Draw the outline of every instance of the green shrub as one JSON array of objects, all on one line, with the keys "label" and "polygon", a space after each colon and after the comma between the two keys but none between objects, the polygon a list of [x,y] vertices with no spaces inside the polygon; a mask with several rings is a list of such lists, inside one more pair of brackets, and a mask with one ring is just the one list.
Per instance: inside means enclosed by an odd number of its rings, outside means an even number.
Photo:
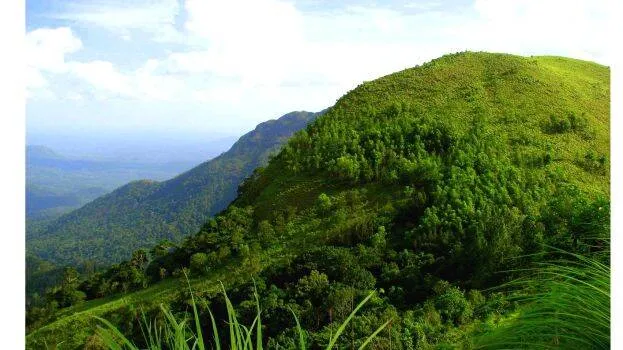
[{"label": "green shrub", "polygon": [[335,171],[337,175],[352,182],[358,181],[360,172],[360,168],[356,158],[349,156],[342,156],[337,159],[335,167]]},{"label": "green shrub", "polygon": [[332,201],[330,197],[326,194],[325,193],[321,193],[318,197],[316,202],[316,206],[318,210],[318,212],[324,215],[328,214],[331,210],[332,206]]},{"label": "green shrub", "polygon": [[546,132],[551,133],[560,133],[573,132],[578,133],[584,136],[586,136],[591,133],[588,129],[588,121],[585,114],[579,116],[575,113],[570,113],[565,116],[551,115],[549,120],[545,127]]},{"label": "green shrub", "polygon": [[205,274],[209,266],[209,260],[210,260],[207,254],[205,253],[199,252],[201,253],[196,253],[191,256],[190,261],[190,266],[191,272],[197,274],[202,275],[200,274]]},{"label": "green shrub", "polygon": [[602,155],[598,156],[596,153],[589,149],[585,154],[577,163],[584,169],[589,172],[600,174],[605,174],[607,170],[608,164],[608,160],[606,156]]},{"label": "green shrub", "polygon": [[462,324],[468,321],[472,317],[473,311],[471,306],[461,290],[445,281],[440,281],[434,286],[434,290],[437,295],[434,299],[434,303],[435,307],[446,322],[451,322],[456,325]]}]

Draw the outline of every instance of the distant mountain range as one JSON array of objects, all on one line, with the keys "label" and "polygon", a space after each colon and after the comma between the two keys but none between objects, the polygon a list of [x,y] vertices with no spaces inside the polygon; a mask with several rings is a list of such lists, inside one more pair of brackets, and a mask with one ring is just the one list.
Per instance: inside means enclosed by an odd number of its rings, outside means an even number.
[{"label": "distant mountain range", "polygon": [[182,172],[195,164],[187,161],[174,162],[124,161],[116,161],[86,158],[86,159],[68,157],[46,146],[40,145],[27,145],[26,150],[26,216],[31,221],[49,220],[77,208],[110,191],[130,181],[145,178],[150,178],[160,180],[170,178]]},{"label": "distant mountain range", "polygon": [[56,152],[50,148],[42,145],[27,145],[26,150],[26,156],[27,162],[35,162],[52,160],[56,159],[57,160],[61,160],[66,158]]},{"label": "distant mountain range", "polygon": [[[243,136],[225,153],[167,181],[160,182],[148,180],[135,181],[127,184],[77,210],[62,216],[45,227],[29,233],[27,243],[28,252],[57,264],[77,264],[86,260],[95,260],[99,265],[113,263],[129,257],[132,251],[138,248],[152,245],[163,239],[177,241],[185,235],[196,232],[206,220],[226,207],[236,196],[238,185],[258,167],[267,163],[270,155],[276,153],[293,133],[303,128],[321,113],[292,112],[276,120],[271,120],[260,124],[252,131]],[[31,158],[51,162],[55,159],[60,167],[78,167],[78,163],[67,162],[50,150],[38,147],[30,150]]]}]

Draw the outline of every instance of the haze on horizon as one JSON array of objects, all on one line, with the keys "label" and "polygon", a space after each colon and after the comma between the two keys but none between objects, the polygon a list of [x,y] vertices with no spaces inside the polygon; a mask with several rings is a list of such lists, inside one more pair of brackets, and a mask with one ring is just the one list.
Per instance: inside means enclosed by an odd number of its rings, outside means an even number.
[{"label": "haze on horizon", "polygon": [[27,132],[31,135],[97,135],[101,137],[139,134],[168,135],[174,138],[223,138],[242,135],[259,123],[294,110],[318,111],[332,105],[338,98],[364,81],[417,65],[444,54],[465,50],[503,52],[525,55],[559,55],[594,61],[607,65],[613,60],[604,36],[612,14],[607,1],[538,1],[486,0],[353,2],[257,0],[248,1],[168,0],[95,0],[91,1],[65,0],[28,0],[26,4],[27,86]]}]

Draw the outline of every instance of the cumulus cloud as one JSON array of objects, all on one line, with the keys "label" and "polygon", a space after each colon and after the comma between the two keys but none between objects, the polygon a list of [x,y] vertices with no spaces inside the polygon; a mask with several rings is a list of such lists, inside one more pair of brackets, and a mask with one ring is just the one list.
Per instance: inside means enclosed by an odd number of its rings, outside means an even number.
[{"label": "cumulus cloud", "polygon": [[185,7],[188,19],[184,26],[189,36],[193,37],[195,42],[201,42],[208,48],[202,52],[180,53],[171,57],[171,62],[179,68],[192,70],[201,67],[206,71],[219,75],[233,76],[241,80],[243,84],[255,84],[259,82],[272,82],[281,80],[285,72],[291,64],[292,53],[301,52],[304,39],[302,33],[303,16],[292,3],[273,0],[240,0],[222,1],[186,0]]},{"label": "cumulus cloud", "polygon": [[69,27],[62,27],[60,28],[40,28],[27,33],[25,37],[26,77],[26,85],[28,90],[28,94],[32,96],[32,90],[42,89],[50,85],[44,75],[46,72],[59,73],[66,70],[66,56],[77,51],[82,48],[82,42],[73,33]]},{"label": "cumulus cloud", "polygon": [[65,55],[76,52],[82,48],[82,43],[80,39],[75,36],[70,28],[66,27],[52,29],[50,28],[43,28],[34,30],[26,34],[26,55],[28,65],[40,69],[50,71],[62,71],[65,66]]},{"label": "cumulus cloud", "polygon": [[135,71],[125,72],[120,71],[112,62],[100,60],[84,61],[71,60],[66,56],[80,51],[83,47],[82,41],[67,26],[59,28],[45,28],[37,29],[27,33],[25,39],[26,63],[26,76],[27,98],[32,99],[42,99],[47,100],[59,98],[73,100],[84,100],[80,90],[98,99],[121,98],[168,100],[177,92],[182,92],[183,86],[175,77],[155,74],[150,61]]}]

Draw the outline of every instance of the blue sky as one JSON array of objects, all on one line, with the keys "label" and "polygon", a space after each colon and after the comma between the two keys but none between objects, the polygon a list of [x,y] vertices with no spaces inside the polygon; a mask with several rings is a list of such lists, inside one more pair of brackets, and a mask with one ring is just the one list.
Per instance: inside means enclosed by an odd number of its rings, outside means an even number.
[{"label": "blue sky", "polygon": [[259,122],[296,110],[318,111],[333,104],[335,100],[364,81],[419,64],[447,53],[466,50],[482,50],[526,55],[555,54],[591,60],[607,65],[611,63],[607,34],[611,15],[607,1],[511,0],[402,1],[252,0],[213,1],[209,0],[41,0],[26,1],[27,132],[101,133],[138,130],[177,134],[238,135],[251,129]]}]

